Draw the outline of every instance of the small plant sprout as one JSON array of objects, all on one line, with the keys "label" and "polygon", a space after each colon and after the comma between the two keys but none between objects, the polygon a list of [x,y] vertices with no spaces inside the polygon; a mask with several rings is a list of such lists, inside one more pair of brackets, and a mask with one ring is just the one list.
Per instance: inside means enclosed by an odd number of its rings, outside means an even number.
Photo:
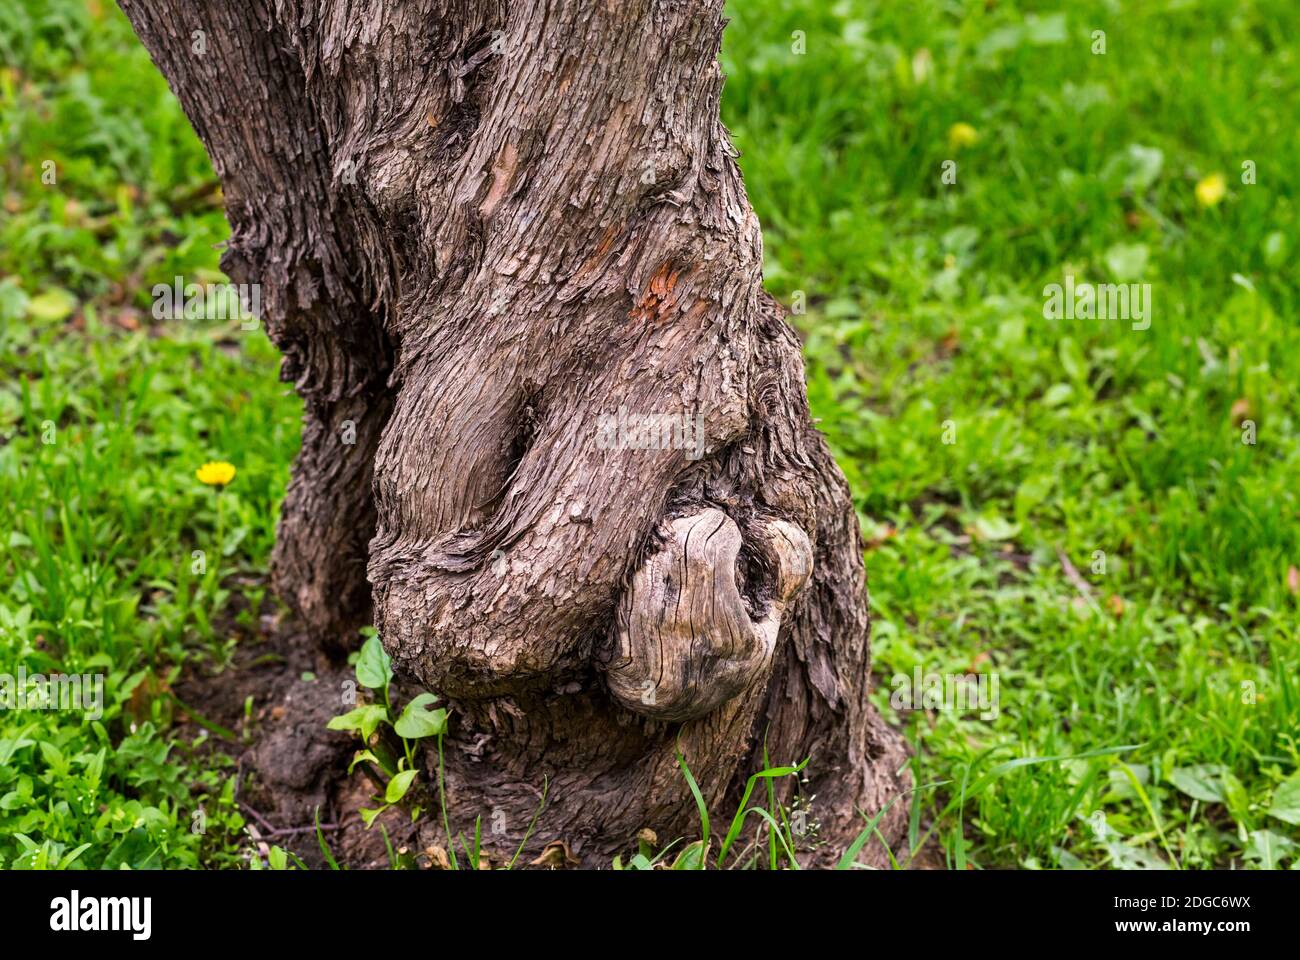
[{"label": "small plant sprout", "polygon": [[[362,631],[367,638],[355,662],[355,674],[359,685],[382,695],[382,703],[361,703],[349,712],[331,719],[328,729],[357,732],[367,746],[357,752],[349,766],[349,774],[359,764],[376,767],[388,778],[381,806],[373,809],[363,808],[360,814],[368,827],[390,806],[400,803],[410,792],[418,773],[415,748],[418,741],[432,736],[438,739],[440,781],[441,772],[442,738],[447,728],[447,711],[443,708],[431,708],[438,697],[425,692],[412,699],[399,714],[394,709],[391,699],[392,665],[390,659],[373,627]],[[392,750],[380,730],[387,726],[400,742],[401,755]],[[414,807],[412,817],[417,818],[421,808]]]}]

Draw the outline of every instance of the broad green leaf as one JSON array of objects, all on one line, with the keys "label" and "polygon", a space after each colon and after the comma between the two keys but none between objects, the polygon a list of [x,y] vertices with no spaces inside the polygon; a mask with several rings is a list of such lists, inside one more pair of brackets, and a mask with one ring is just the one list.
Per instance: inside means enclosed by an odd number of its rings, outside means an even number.
[{"label": "broad green leaf", "polygon": [[1130,144],[1123,150],[1111,156],[1104,165],[1100,173],[1100,178],[1114,189],[1122,189],[1133,194],[1142,194],[1152,186],[1160,176],[1163,166],[1163,152],[1158,148],[1151,148],[1136,144]]},{"label": "broad green leaf", "polygon": [[68,763],[62,753],[54,744],[42,741],[39,745],[42,754],[45,760],[56,772],[62,776],[67,774],[69,769]]},{"label": "broad green leaf", "polygon": [[1261,869],[1273,870],[1278,868],[1282,859],[1292,856],[1296,846],[1294,842],[1269,830],[1256,830],[1249,833],[1249,843],[1244,854],[1246,859],[1259,861]]},{"label": "broad green leaf", "polygon": [[347,773],[351,775],[356,765],[361,762],[371,762],[377,765],[381,765],[379,759],[371,750],[358,750],[349,765]]},{"label": "broad green leaf", "polygon": [[1067,402],[1074,393],[1074,389],[1069,383],[1059,382],[1049,387],[1044,393],[1041,401],[1044,406],[1051,408],[1059,406]]},{"label": "broad green leaf", "polygon": [[390,804],[398,802],[407,792],[416,775],[417,771],[413,770],[406,770],[398,773],[390,780],[386,788],[385,797],[386,802]]},{"label": "broad green leaf", "polygon": [[1039,46],[1056,45],[1065,43],[1068,37],[1067,20],[1065,13],[1053,13],[1048,15],[1042,16],[1031,14],[1026,15],[1024,22],[1026,38],[1030,44]]},{"label": "broad green leaf", "polygon": [[1000,541],[1012,539],[1020,532],[1020,525],[1010,522],[995,514],[989,514],[977,517],[972,526],[973,531],[978,539],[984,541]]},{"label": "broad green leaf", "polygon": [[1224,792],[1224,801],[1231,815],[1236,822],[1244,827],[1249,828],[1253,819],[1250,815],[1250,799],[1245,787],[1237,777],[1229,771],[1225,771],[1222,777]]},{"label": "broad green leaf", "polygon": [[1129,870],[1170,870],[1169,865],[1154,851],[1144,848],[1125,845],[1117,840],[1113,840],[1104,844],[1112,859],[1112,866],[1118,869]]},{"label": "broad green leaf", "polygon": [[359,683],[370,689],[382,689],[392,680],[391,659],[384,649],[378,636],[374,634],[365,641],[356,664],[356,675]]},{"label": "broad green leaf", "polygon": [[427,709],[428,705],[436,702],[438,698],[432,694],[426,693],[418,696],[408,703],[393,727],[399,735],[407,739],[418,739],[426,737],[445,734],[447,727],[447,710],[440,708],[431,710]]},{"label": "broad green leaf", "polygon": [[1296,772],[1276,789],[1268,813],[1272,817],[1294,825],[1300,825],[1300,772]]},{"label": "broad green leaf", "polygon": [[1169,781],[1184,794],[1204,802],[1224,803],[1222,777],[1226,769],[1223,765],[1213,764],[1202,764],[1176,768],[1170,773]]},{"label": "broad green leaf", "polygon": [[64,856],[58,862],[57,869],[62,870],[68,869],[72,863],[78,859],[84,852],[93,845],[89,843],[83,843],[72,851]]},{"label": "broad green leaf", "polygon": [[1286,236],[1280,231],[1273,231],[1266,236],[1262,247],[1265,261],[1268,266],[1273,267],[1279,266],[1285,258],[1287,246]]},{"label": "broad green leaf", "polygon": [[1088,366],[1077,344],[1072,338],[1067,336],[1061,338],[1058,344],[1058,357],[1065,372],[1072,380],[1081,381],[1086,379],[1088,372]]},{"label": "broad green leaf", "polygon": [[52,288],[28,300],[26,307],[27,315],[38,320],[55,321],[64,319],[74,311],[77,305],[77,299],[66,290],[61,288]]},{"label": "broad green leaf", "polygon": [[706,848],[703,841],[694,841],[683,849],[674,862],[672,868],[674,870],[701,870],[706,868]]},{"label": "broad green leaf", "polygon": [[387,709],[381,704],[368,704],[356,708],[348,713],[331,719],[328,724],[328,729],[337,730],[355,730],[360,732],[363,739],[368,740],[380,723],[387,719]]},{"label": "broad green leaf", "polygon": [[1145,275],[1149,259],[1149,248],[1144,244],[1121,244],[1113,245],[1106,250],[1104,257],[1106,267],[1114,280],[1121,283],[1137,282]]}]

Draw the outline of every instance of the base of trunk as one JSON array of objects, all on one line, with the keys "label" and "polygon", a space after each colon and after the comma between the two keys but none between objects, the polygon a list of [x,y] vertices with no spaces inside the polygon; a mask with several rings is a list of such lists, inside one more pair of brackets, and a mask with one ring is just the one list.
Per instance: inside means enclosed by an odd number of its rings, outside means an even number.
[{"label": "base of trunk", "polygon": [[[392,808],[367,829],[358,810],[378,806],[384,787],[359,768],[349,776],[347,766],[361,745],[355,736],[327,730],[328,719],[346,710],[340,694],[356,679],[353,671],[313,652],[300,623],[265,620],[262,636],[245,640],[235,666],[215,676],[188,675],[176,691],[182,701],[207,718],[244,734],[244,743],[213,742],[238,762],[237,802],[262,856],[273,843],[292,851],[313,868],[327,867],[313,832],[317,810],[331,851],[341,865],[354,869],[388,869],[389,863],[380,823],[386,828],[394,848],[407,851],[417,867],[438,867],[448,846],[437,796],[437,755],[435,741],[423,742],[422,816],[413,824],[406,809]],[[691,757],[691,734],[679,724],[646,724],[635,744],[658,757],[653,798],[629,790],[646,772],[644,756],[621,743],[618,751],[596,759],[546,736],[543,711],[532,705],[526,721],[537,743],[548,743],[543,761],[531,763],[493,749],[494,736],[453,705],[452,728],[443,748],[450,831],[472,843],[476,819],[480,819],[485,857],[494,868],[567,867],[609,870],[614,857],[636,851],[638,831],[647,826],[657,834],[661,848],[677,839],[668,858],[700,836],[699,814],[674,757],[678,738],[693,774],[703,785],[717,779],[707,762]],[[851,770],[813,754],[796,791],[783,790],[802,867],[832,867],[866,824],[861,812],[890,807],[877,826],[903,863],[907,810],[906,749],[901,737],[876,718],[869,725],[863,763]],[[738,806],[745,777],[737,774],[710,812],[713,855]],[[604,699],[561,697],[566,715],[586,713],[603,723]],[[888,855],[877,838],[864,846],[856,860],[874,867],[888,867]],[[737,866],[761,821],[752,815],[727,864]],[[512,718],[514,708],[502,704],[474,712]],[[253,697],[252,721],[244,729],[244,700]],[[760,784],[749,803],[766,806],[765,788]],[[394,702],[404,702],[415,690],[394,691]],[[760,758],[750,757],[741,769],[760,769]],[[564,727],[578,718],[568,716],[547,722]],[[533,830],[516,859],[529,824]],[[794,759],[773,756],[773,766]],[[562,841],[568,856],[552,845]]]}]

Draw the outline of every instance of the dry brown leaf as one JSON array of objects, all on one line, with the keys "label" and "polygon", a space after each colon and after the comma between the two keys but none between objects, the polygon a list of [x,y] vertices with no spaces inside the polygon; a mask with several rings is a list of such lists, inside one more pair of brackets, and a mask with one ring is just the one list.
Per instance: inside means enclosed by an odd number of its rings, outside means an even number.
[{"label": "dry brown leaf", "polygon": [[876,549],[889,540],[897,536],[897,529],[891,525],[884,524],[877,527],[876,532],[866,541],[865,548],[868,551]]},{"label": "dry brown leaf", "polygon": [[436,845],[432,845],[423,850],[429,859],[431,868],[445,870],[450,870],[451,866],[449,857],[445,849]]},{"label": "dry brown leaf", "polygon": [[1234,425],[1239,426],[1246,419],[1250,418],[1252,411],[1252,405],[1248,398],[1243,397],[1235,401],[1231,408],[1230,415]]},{"label": "dry brown leaf", "polygon": [[539,857],[531,861],[531,865],[555,868],[560,868],[579,865],[579,861],[575,858],[566,843],[560,839],[548,843]]},{"label": "dry brown leaf", "polygon": [[152,703],[156,700],[169,696],[171,691],[170,684],[150,671],[141,680],[134,688],[128,702],[128,710],[137,722],[141,722],[152,715]]}]

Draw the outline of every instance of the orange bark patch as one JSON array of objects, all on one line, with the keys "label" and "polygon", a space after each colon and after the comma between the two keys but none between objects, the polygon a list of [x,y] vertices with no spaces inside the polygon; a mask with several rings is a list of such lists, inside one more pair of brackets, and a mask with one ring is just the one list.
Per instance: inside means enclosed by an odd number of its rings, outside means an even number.
[{"label": "orange bark patch", "polygon": [[665,261],[651,277],[639,302],[629,313],[629,317],[634,320],[649,322],[657,316],[664,317],[677,306],[677,299],[673,292],[682,274],[682,268],[674,268],[670,261]]}]

